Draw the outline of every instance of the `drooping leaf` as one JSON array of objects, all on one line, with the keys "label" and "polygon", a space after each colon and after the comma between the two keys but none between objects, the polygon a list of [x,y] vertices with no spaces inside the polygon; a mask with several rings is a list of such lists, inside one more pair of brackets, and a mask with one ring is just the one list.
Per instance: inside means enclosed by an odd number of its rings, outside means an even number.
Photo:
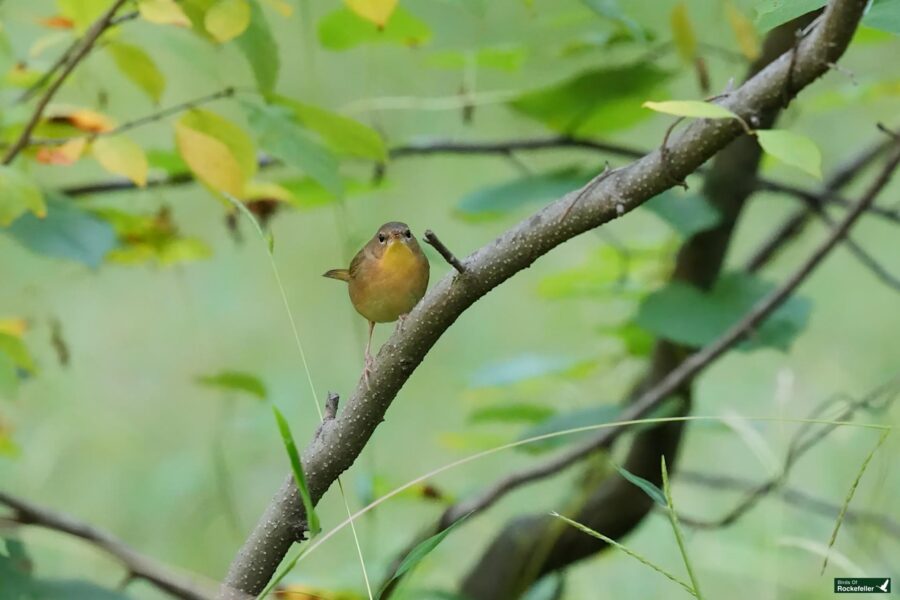
[{"label": "drooping leaf", "polygon": [[519,403],[512,403],[479,408],[471,412],[468,416],[468,422],[475,424],[488,422],[517,423],[525,422],[532,423],[543,421],[553,415],[555,411],[551,408],[539,404]]},{"label": "drooping leaf", "polygon": [[107,253],[116,246],[116,235],[109,223],[82,209],[68,198],[54,194],[47,197],[47,216],[41,220],[30,214],[22,215],[7,229],[7,234],[28,249],[36,253],[83,263],[91,268],[99,267]]},{"label": "drooping leaf", "polygon": [[386,25],[382,29],[356,14],[348,8],[344,7],[328,14],[319,22],[318,31],[319,40],[323,47],[337,51],[347,50],[365,43],[387,43],[418,47],[428,42],[431,36],[431,31],[425,22],[414,16],[402,6],[398,6]]},{"label": "drooping leaf", "polygon": [[315,537],[321,530],[319,519],[315,511],[315,506],[311,498],[301,460],[288,423],[281,411],[273,404],[272,409],[285,449],[289,457],[292,470],[304,508],[306,515],[308,529],[311,537]]},{"label": "drooping leaf", "polygon": [[46,217],[46,207],[42,191],[29,177],[13,167],[6,165],[0,165],[0,227],[6,227],[24,213],[29,212],[41,218]]},{"label": "drooping leaf", "polygon": [[721,220],[721,215],[716,208],[709,203],[700,193],[682,192],[671,189],[656,196],[645,203],[642,207],[651,211],[673,228],[682,238],[686,239],[697,233],[708,230],[718,225]]},{"label": "drooping leaf", "polygon": [[820,8],[826,4],[826,0],[764,0],[757,5],[756,10],[757,14],[756,23],[760,31],[764,33],[790,20]]},{"label": "drooping leaf", "polygon": [[650,113],[641,109],[640,103],[648,97],[661,94],[663,85],[671,74],[650,64],[639,63],[632,65],[591,70],[549,87],[524,94],[510,103],[512,108],[543,123],[553,129],[570,135],[583,136],[609,132],[629,127],[649,117]]},{"label": "drooping leaf", "polygon": [[523,354],[513,358],[489,364],[481,368],[471,376],[469,385],[473,388],[486,387],[496,387],[509,385],[533,378],[564,374],[577,368],[585,363],[584,359],[563,356],[532,354]]},{"label": "drooping leaf", "polygon": [[582,186],[590,180],[591,175],[575,169],[565,169],[543,174],[528,176],[505,183],[486,187],[467,194],[456,207],[457,214],[466,220],[481,220],[497,218],[515,210],[537,203],[546,203]]},{"label": "drooping leaf", "polygon": [[[558,413],[539,424],[526,430],[519,435],[519,440],[531,438],[576,428],[611,422],[618,418],[621,411],[620,407],[613,405],[599,405],[568,412]],[[520,447],[523,451],[531,453],[539,453],[548,451],[577,440],[591,432],[587,431],[568,435],[562,435],[530,443]]]},{"label": "drooping leaf", "polygon": [[271,105],[262,105],[247,102],[243,104],[251,126],[258,138],[261,146],[274,156],[289,166],[299,169],[323,185],[330,192],[338,196],[343,195],[343,183],[339,175],[337,161],[328,149],[319,144],[304,130],[295,124],[290,111],[282,107]]},{"label": "drooping leaf", "polygon": [[745,58],[751,61],[756,60],[760,54],[760,42],[753,23],[732,0],[728,0],[725,5],[726,16],[738,46]]},{"label": "drooping leaf", "polygon": [[235,41],[250,65],[259,89],[264,94],[271,94],[277,82],[280,65],[280,61],[278,44],[270,30],[264,14],[257,2],[251,2],[251,19],[247,28]]},{"label": "drooping leaf", "polygon": [[397,6],[399,0],[344,0],[346,5],[356,14],[380,28],[384,28]]},{"label": "drooping leaf", "polygon": [[225,43],[242,34],[250,24],[251,16],[250,0],[220,0],[206,11],[204,18],[204,25],[209,34],[220,43]]},{"label": "drooping leaf", "polygon": [[146,187],[148,172],[148,161],[143,149],[137,144],[125,136],[117,135],[97,138],[92,145],[92,154],[101,166],[111,173],[124,176],[131,180],[138,187]]},{"label": "drooping leaf", "polygon": [[200,180],[215,190],[226,192],[237,197],[241,197],[245,183],[255,175],[257,167],[256,150],[251,138],[239,127],[221,116],[206,110],[193,109],[182,116],[176,124],[176,143],[180,154],[190,168]]},{"label": "drooping leaf", "polygon": [[651,499],[659,505],[665,507],[667,506],[666,498],[662,490],[657,486],[651,482],[630,472],[624,468],[618,465],[613,465],[622,477],[645,492]]},{"label": "drooping leaf", "polygon": [[805,136],[786,130],[758,130],[756,134],[760,145],[767,154],[784,163],[797,168],[809,174],[818,179],[822,178],[821,167],[822,157],[818,148],[812,140]]},{"label": "drooping leaf", "polygon": [[149,22],[159,24],[173,25],[183,27],[190,27],[192,23],[176,0],[140,0],[138,7],[140,17]]},{"label": "drooping leaf", "polygon": [[900,35],[900,1],[896,0],[873,0],[872,4],[863,19],[862,23],[866,26],[879,30],[891,33],[895,35]]},{"label": "drooping leaf", "polygon": [[672,10],[670,17],[670,23],[673,41],[680,57],[688,64],[693,63],[697,52],[697,40],[690,19],[686,2],[680,1]]},{"label": "drooping leaf", "polygon": [[292,111],[298,122],[308,129],[315,132],[338,153],[379,161],[384,161],[387,157],[387,152],[383,139],[375,130],[355,120],[318,107],[279,96],[274,99],[274,103],[287,108]]},{"label": "drooping leaf", "polygon": [[[667,286],[645,298],[636,317],[636,323],[661,337],[693,347],[701,347],[715,340],[745,315],[753,305],[773,289],[774,285],[751,275],[740,273],[730,273],[721,277],[712,290],[706,293],[683,282],[671,282]],[[810,301],[801,297],[792,297],[751,334],[747,341],[739,345],[738,349],[747,350],[768,346],[784,350],[788,349],[794,338],[804,329],[811,307]]]},{"label": "drooping leaf", "polygon": [[165,89],[166,81],[163,75],[152,58],[141,47],[117,41],[105,46],[123,75],[129,79],[149,96],[154,103],[159,102]]},{"label": "drooping leaf", "polygon": [[648,33],[637,21],[626,14],[621,8],[615,0],[583,0],[586,5],[597,14],[622,26],[629,31],[634,39],[642,42],[646,41],[648,37]]},{"label": "drooping leaf", "polygon": [[415,546],[406,556],[376,596],[376,600],[379,600],[387,587],[396,580],[400,578],[413,569],[433,551],[434,551],[447,536],[467,519],[468,515],[459,519],[442,531],[424,540]]},{"label": "drooping leaf", "polygon": [[726,119],[737,118],[737,115],[725,107],[708,102],[687,100],[674,100],[661,102],[645,101],[641,106],[657,112],[679,116],[694,118],[721,119]]},{"label": "drooping leaf", "polygon": [[267,399],[267,391],[263,382],[256,376],[249,373],[229,370],[212,375],[202,376],[197,379],[198,383],[210,387],[230,391],[235,391],[244,392],[263,400]]}]

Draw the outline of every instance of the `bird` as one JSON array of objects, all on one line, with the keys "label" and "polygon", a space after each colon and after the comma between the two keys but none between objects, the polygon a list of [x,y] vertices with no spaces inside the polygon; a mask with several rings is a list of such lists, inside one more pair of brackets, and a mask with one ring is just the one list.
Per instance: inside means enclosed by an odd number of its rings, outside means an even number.
[{"label": "bird", "polygon": [[348,269],[330,269],[322,276],[347,282],[351,302],[358,313],[368,320],[369,332],[364,357],[364,378],[367,384],[374,362],[371,352],[371,345],[375,324],[399,321],[401,329],[406,316],[424,296],[428,286],[430,266],[429,262],[407,224],[397,221],[390,221],[381,226],[369,241],[353,258]]}]

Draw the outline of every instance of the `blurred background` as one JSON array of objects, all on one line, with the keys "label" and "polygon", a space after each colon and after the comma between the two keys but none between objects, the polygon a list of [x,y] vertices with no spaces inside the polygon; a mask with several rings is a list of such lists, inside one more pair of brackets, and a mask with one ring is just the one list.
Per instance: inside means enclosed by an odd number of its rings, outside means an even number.
[{"label": "blurred background", "polygon": [[[259,171],[255,180],[283,184],[289,195],[252,206],[257,215],[274,208],[266,226],[274,238],[274,257],[302,341],[316,395],[311,392],[265,248],[245,216],[227,217],[230,209],[208,185],[163,186],[60,198],[113,227],[116,241],[96,262],[36,250],[11,231],[0,230],[0,316],[27,348],[34,368],[21,369],[0,396],[0,489],[109,530],[142,552],[217,582],[290,468],[267,402],[286,413],[300,448],[313,436],[326,390],[349,396],[360,376],[367,324],[349,302],[344,284],[320,277],[329,268],[343,267],[384,221],[404,220],[417,236],[432,228],[459,257],[467,255],[604,166],[628,164],[625,157],[570,147],[505,155],[410,154],[388,161],[379,180],[372,159],[335,152],[346,194],[339,198],[311,174],[285,165]],[[701,99],[742,81],[769,2],[659,2],[404,0],[382,32],[335,1],[275,0],[253,3],[278,46],[277,94],[354,119],[376,131],[387,148],[442,140],[487,141],[550,137],[560,132],[559,99],[528,96],[597,69],[643,68],[653,73],[600,78],[584,92],[605,108],[592,124],[572,133],[647,151],[658,145],[672,118],[639,107],[644,100]],[[343,478],[348,503],[354,511],[408,480],[469,454],[518,439],[541,427],[564,428],[597,421],[619,404],[642,372],[658,319],[641,312],[647,298],[663,288],[681,240],[716,216],[693,205],[687,224],[648,206],[564,244],[478,302],[446,332],[400,393],[365,451]],[[800,418],[836,394],[857,398],[891,380],[900,366],[900,296],[839,247],[801,289],[786,317],[787,339],[730,352],[697,381],[694,414],[732,418],[689,424],[679,468],[761,481],[776,473],[796,423],[740,421],[740,417]],[[847,523],[834,546],[841,554],[821,577],[818,570],[835,518],[782,502],[773,494],[731,527],[686,532],[695,568],[710,598],[819,598],[831,593],[831,577],[897,575],[898,531]],[[76,71],[53,102],[59,110],[91,109],[120,124],[234,86],[236,95],[202,105],[255,136],[244,103],[259,101],[259,77],[236,42],[219,43],[187,28],[138,19],[119,24],[107,41],[141,47],[164,78],[164,89],[153,99],[101,43]],[[898,36],[871,26],[861,30],[837,71],[803,91],[777,125],[809,137],[821,151],[824,176],[883,136],[875,123],[896,127],[900,73]],[[447,472],[361,517],[357,530],[370,577],[379,582],[397,553],[450,503],[554,448],[506,451]],[[33,104],[12,105],[23,89],[15,77],[44,72],[82,29],[69,1],[6,0],[2,4],[7,142]],[[402,591],[412,599],[434,589],[454,590],[483,547],[512,515],[563,509],[576,469],[518,491],[456,531],[420,565]],[[842,426],[814,447],[791,471],[790,485],[839,506],[879,432]],[[621,552],[607,551],[568,569],[564,598],[688,597],[681,589]],[[115,589],[124,573],[114,560],[83,542],[39,527],[17,529],[41,577],[85,579]],[[301,563],[284,582],[313,589],[366,594],[352,535],[346,529]],[[874,457],[850,506],[900,520],[899,439],[893,434]],[[758,192],[740,222],[726,264],[736,269],[799,202],[780,193]],[[127,132],[149,154],[151,179],[185,170],[175,144],[176,113]],[[25,156],[27,174],[45,190],[120,179],[90,157],[65,166]],[[683,571],[666,517],[655,512],[624,542],[670,571]],[[675,501],[686,515],[713,520],[742,496],[674,478]],[[900,250],[895,223],[866,216],[852,234],[889,271],[900,277]],[[826,233],[816,220],[757,277],[772,285],[784,279]],[[766,156],[763,176],[816,191],[820,180]],[[687,30],[672,23],[679,11],[686,13],[710,86],[702,91],[690,45],[668,43]],[[347,517],[336,485],[318,505],[325,530]],[[896,426],[900,412],[894,408],[857,414],[857,421]],[[164,598],[154,587],[138,580],[126,589],[131,598]],[[433,283],[451,268],[427,246]],[[727,11],[738,11],[756,31],[737,36]],[[882,193],[878,204],[897,210],[899,182]],[[680,201],[702,203],[699,176]],[[665,322],[676,327],[684,317],[666,304]],[[376,327],[376,349],[394,327]],[[865,180],[845,193],[856,199]],[[60,15],[73,24],[47,24]]]}]

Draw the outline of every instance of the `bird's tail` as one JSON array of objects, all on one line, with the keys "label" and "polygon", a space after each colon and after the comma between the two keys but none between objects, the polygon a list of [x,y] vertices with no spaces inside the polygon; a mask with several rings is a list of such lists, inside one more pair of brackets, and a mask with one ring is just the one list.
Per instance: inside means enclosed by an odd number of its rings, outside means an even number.
[{"label": "bird's tail", "polygon": [[324,277],[336,279],[344,281],[349,281],[350,277],[349,269],[333,269],[328,271],[323,274]]}]

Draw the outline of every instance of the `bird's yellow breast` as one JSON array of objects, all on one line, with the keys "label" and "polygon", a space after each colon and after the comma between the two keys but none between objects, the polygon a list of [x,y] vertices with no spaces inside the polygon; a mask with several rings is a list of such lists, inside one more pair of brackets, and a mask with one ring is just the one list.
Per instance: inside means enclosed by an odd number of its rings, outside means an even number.
[{"label": "bird's yellow breast", "polygon": [[367,258],[349,281],[349,290],[352,303],[358,312],[371,321],[378,322],[390,322],[409,312],[423,296],[427,288],[429,271],[427,259],[413,252],[407,244],[397,240],[390,243],[380,258]]}]

